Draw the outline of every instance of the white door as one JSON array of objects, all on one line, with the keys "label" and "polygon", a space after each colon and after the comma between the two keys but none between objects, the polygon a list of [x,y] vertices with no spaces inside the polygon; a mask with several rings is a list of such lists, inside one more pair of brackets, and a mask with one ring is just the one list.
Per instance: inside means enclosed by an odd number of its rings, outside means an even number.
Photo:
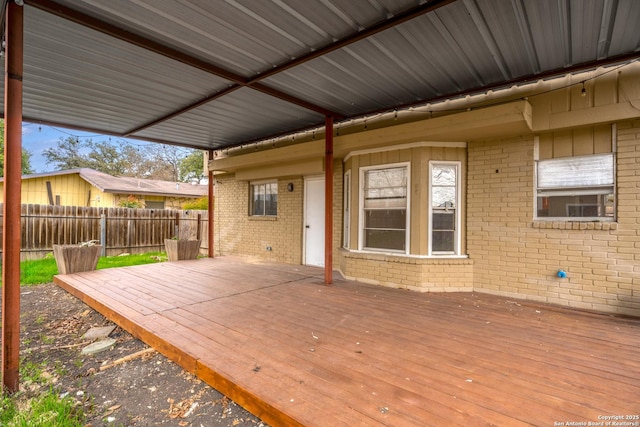
[{"label": "white door", "polygon": [[313,177],[309,178],[305,178],[304,211],[304,264],[314,266],[324,266],[324,261],[325,199],[325,181],[323,177]]}]

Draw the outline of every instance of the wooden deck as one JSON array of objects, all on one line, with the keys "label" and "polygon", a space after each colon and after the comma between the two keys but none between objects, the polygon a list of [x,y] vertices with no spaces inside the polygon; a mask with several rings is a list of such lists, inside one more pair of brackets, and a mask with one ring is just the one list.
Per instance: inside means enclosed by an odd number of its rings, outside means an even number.
[{"label": "wooden deck", "polygon": [[55,282],[273,426],[422,426],[523,425],[552,426],[570,422],[599,422],[603,416],[640,414],[640,320],[597,315],[476,293],[422,294],[335,279],[334,286],[324,286],[322,269],[254,262],[232,257],[225,257],[123,268],[56,276]]}]

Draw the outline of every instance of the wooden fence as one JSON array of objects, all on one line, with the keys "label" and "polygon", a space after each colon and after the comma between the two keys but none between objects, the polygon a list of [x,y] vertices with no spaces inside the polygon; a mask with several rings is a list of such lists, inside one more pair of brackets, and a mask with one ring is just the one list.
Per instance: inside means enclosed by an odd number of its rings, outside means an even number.
[{"label": "wooden fence", "polygon": [[[118,255],[122,253],[140,253],[152,251],[164,251],[164,240],[179,236],[180,238],[195,239],[199,230],[202,241],[201,251],[208,249],[208,224],[206,211],[85,207],[23,204],[21,208],[21,260],[40,258],[51,252],[54,244],[75,244],[92,240],[100,241],[103,245],[103,255]],[[0,205],[0,218],[3,213]]]}]

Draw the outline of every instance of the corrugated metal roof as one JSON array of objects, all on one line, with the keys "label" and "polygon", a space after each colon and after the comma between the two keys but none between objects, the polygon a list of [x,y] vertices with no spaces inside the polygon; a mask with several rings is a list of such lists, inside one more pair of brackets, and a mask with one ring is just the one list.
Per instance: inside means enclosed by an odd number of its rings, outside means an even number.
[{"label": "corrugated metal roof", "polygon": [[640,3],[636,0],[430,0],[272,0],[268,1],[130,0],[25,0],[25,24],[24,116],[27,120],[209,149],[218,149],[322,124],[326,113],[348,118],[493,88],[517,82],[640,57]]},{"label": "corrugated metal roof", "polygon": [[233,93],[152,127],[138,132],[137,135],[145,138],[161,140],[172,140],[185,137],[200,149],[212,148],[208,145],[199,143],[199,141],[208,141],[214,144],[221,144],[225,141],[238,141],[259,139],[263,135],[280,134],[292,129],[300,129],[312,126],[318,122],[319,115],[302,108],[258,92],[243,87]]}]

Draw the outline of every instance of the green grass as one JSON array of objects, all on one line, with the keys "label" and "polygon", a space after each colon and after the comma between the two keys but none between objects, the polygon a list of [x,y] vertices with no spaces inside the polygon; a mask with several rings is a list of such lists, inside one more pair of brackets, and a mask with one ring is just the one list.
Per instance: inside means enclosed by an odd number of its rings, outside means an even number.
[{"label": "green grass", "polygon": [[[20,264],[20,281],[22,285],[34,285],[53,282],[53,275],[59,274],[55,260],[52,256],[48,256],[42,259],[22,261]],[[101,257],[98,262],[97,269],[101,269],[146,264],[159,262],[166,259],[166,254],[163,252],[149,252],[149,253],[120,256]]]},{"label": "green grass", "polygon": [[[56,391],[49,385],[46,377],[43,373],[47,363],[37,364],[23,360],[20,366],[20,376],[23,382],[36,386],[41,391],[35,392],[19,392],[11,396],[2,395],[0,390],[0,427],[83,427],[85,417],[82,410],[74,399],[69,397],[60,397]],[[55,260],[51,255],[42,259],[24,261],[20,263],[20,277],[21,285],[34,285],[52,282],[54,277],[58,272]],[[101,269],[155,263],[166,260],[166,254],[162,252],[148,252],[150,253],[121,256],[101,257],[96,268]],[[42,336],[43,341],[47,340],[47,336]],[[56,366],[56,370],[62,369]]]},{"label": "green grass", "polygon": [[166,253],[162,252],[149,252],[149,253],[121,256],[101,257],[98,262],[97,269],[101,269],[136,265],[140,265],[160,262],[162,260],[166,260]]},{"label": "green grass", "polygon": [[32,285],[52,282],[54,275],[58,273],[58,272],[55,260],[51,257],[38,260],[32,260],[22,261],[20,264],[20,280],[21,284],[28,284]]},{"label": "green grass", "polygon": [[84,424],[84,417],[83,412],[72,398],[68,397],[60,398],[55,391],[50,389],[47,393],[42,394],[30,400],[26,409],[13,412],[12,417],[1,424],[10,427],[82,427]]},{"label": "green grass", "polygon": [[[84,413],[76,401],[70,397],[60,397],[57,391],[49,384],[50,382],[44,374],[46,363],[36,364],[27,362],[20,365],[21,377],[25,383],[31,384],[36,389],[41,389],[37,392],[27,391],[22,391],[10,396],[0,396],[0,426],[13,427],[80,427],[84,425]],[[27,390],[33,389],[29,386]]]}]

